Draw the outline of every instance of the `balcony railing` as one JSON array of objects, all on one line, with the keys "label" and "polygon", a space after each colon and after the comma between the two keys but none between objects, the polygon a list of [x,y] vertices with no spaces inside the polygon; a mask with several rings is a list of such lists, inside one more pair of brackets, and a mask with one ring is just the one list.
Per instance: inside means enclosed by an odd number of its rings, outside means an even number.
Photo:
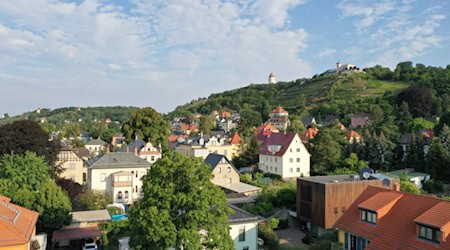
[{"label": "balcony railing", "polygon": [[115,187],[131,187],[132,185],[132,181],[113,181],[112,186]]}]

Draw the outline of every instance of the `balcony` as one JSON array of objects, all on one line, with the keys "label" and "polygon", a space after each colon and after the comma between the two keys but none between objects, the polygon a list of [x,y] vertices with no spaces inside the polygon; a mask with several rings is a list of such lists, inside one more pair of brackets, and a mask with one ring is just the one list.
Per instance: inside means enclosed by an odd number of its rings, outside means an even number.
[{"label": "balcony", "polygon": [[132,181],[113,181],[112,184],[113,187],[131,187],[132,185]]}]

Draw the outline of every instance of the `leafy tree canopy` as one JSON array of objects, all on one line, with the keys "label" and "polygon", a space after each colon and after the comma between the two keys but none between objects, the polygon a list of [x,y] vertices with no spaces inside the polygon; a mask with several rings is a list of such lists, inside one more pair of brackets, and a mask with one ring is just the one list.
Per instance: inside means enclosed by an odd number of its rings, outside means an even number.
[{"label": "leafy tree canopy", "polygon": [[226,205],[225,195],[221,189],[212,184],[209,166],[204,165],[201,159],[183,156],[169,150],[163,158],[156,162],[143,179],[143,187],[144,197],[130,210],[130,230],[131,234],[130,245],[136,249],[165,249],[172,247],[179,249],[235,249],[229,234],[228,215],[231,211]]}]

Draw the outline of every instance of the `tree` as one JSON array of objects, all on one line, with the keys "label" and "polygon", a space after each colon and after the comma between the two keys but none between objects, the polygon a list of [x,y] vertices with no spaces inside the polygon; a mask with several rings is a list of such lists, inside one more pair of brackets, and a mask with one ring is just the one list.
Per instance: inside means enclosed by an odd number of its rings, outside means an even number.
[{"label": "tree", "polygon": [[232,211],[227,206],[224,192],[218,187],[212,184],[209,166],[204,165],[201,159],[183,156],[170,150],[164,157],[155,163],[143,179],[143,187],[144,197],[130,209],[130,245],[135,249],[165,249],[172,247],[179,249],[234,249],[234,244],[229,235],[228,214]]},{"label": "tree", "polygon": [[81,125],[78,123],[65,123],[62,128],[61,130],[61,134],[63,138],[69,139],[76,138],[81,134],[82,130]]},{"label": "tree", "polygon": [[450,167],[449,169],[450,161],[450,156],[448,151],[443,144],[438,139],[437,141],[433,141],[431,145],[428,153],[426,157],[426,161],[427,163],[426,168],[426,172],[430,174],[432,179],[441,180],[445,182],[449,182],[450,178]]},{"label": "tree", "polygon": [[43,156],[49,165],[53,166],[57,158],[60,148],[59,142],[55,140],[49,140],[49,134],[42,129],[37,122],[28,120],[23,120],[0,126],[0,156],[13,153],[16,154],[25,154],[26,151],[30,151],[35,152],[38,156]]},{"label": "tree", "polygon": [[260,113],[250,109],[245,109],[240,112],[241,119],[240,122],[241,131],[246,129],[258,126],[262,123],[262,118]]},{"label": "tree", "polygon": [[255,134],[253,134],[250,138],[248,142],[249,143],[246,143],[244,151],[237,157],[235,157],[232,161],[234,165],[238,168],[245,167],[249,167],[258,163],[259,157],[260,148],[260,144],[257,139]]},{"label": "tree", "polygon": [[125,122],[122,128],[122,131],[128,142],[132,141],[136,136],[150,142],[154,145],[161,145],[164,150],[168,150],[168,143],[167,139],[170,134],[170,126],[169,122],[164,119],[162,115],[152,108],[148,106],[147,108],[143,108],[136,111],[127,122]]},{"label": "tree", "polygon": [[409,181],[400,181],[400,187],[402,192],[405,192],[415,194],[420,194],[421,192],[419,188],[413,183]]},{"label": "tree", "polygon": [[37,225],[37,230],[41,232],[51,233],[56,230],[60,229],[63,225],[69,225],[72,220],[71,211],[72,206],[69,197],[63,192],[61,188],[57,186],[53,180],[48,179],[44,186],[43,186],[38,194],[38,199],[33,207],[40,214]]},{"label": "tree", "polygon": [[207,115],[205,115],[200,118],[200,122],[199,131],[204,133],[205,134],[211,134],[211,131],[214,130],[215,126],[216,126],[215,124],[214,117]]},{"label": "tree", "polygon": [[94,210],[105,209],[107,205],[112,203],[112,197],[107,192],[98,190],[85,190],[84,192],[75,197],[75,205],[77,209],[84,210]]},{"label": "tree", "polygon": [[424,171],[425,165],[425,158],[424,149],[423,151],[424,144],[423,139],[421,134],[413,133],[412,132],[411,139],[411,140],[408,148],[406,157],[405,162],[407,165],[412,167],[417,171]]},{"label": "tree", "polygon": [[301,133],[305,131],[306,129],[303,124],[300,118],[296,116],[292,119],[291,120],[291,125],[288,129],[288,131],[292,132]]},{"label": "tree", "polygon": [[333,171],[337,166],[342,156],[342,149],[341,145],[337,142],[335,137],[328,133],[322,133],[321,135],[315,138],[313,143],[314,145],[312,152],[313,169],[315,173],[321,174],[325,174],[326,172]]},{"label": "tree", "polygon": [[4,155],[0,163],[0,193],[10,198],[16,204],[32,210],[38,211],[40,215],[38,219],[37,227],[39,232],[43,231],[47,233],[50,233],[70,223],[71,219],[69,212],[71,211],[71,204],[69,199],[65,193],[51,180],[48,172],[50,168],[43,158],[38,156],[33,152],[27,152],[23,155]]},{"label": "tree", "polygon": [[429,117],[431,113],[432,103],[432,96],[431,91],[427,87],[421,86],[411,86],[398,94],[397,99],[397,103],[400,104],[405,101],[408,104],[409,110],[414,118],[419,117]]},{"label": "tree", "polygon": [[412,120],[412,116],[410,112],[409,111],[409,107],[407,103],[403,101],[397,108],[397,123],[401,132],[406,132],[409,127],[409,125]]}]

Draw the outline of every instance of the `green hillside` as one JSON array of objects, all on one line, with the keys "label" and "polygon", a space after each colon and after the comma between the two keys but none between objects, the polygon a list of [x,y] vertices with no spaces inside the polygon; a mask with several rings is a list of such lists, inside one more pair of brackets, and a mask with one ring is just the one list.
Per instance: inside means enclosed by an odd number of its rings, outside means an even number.
[{"label": "green hillside", "polygon": [[263,111],[260,109],[271,109],[279,105],[296,114],[301,105],[302,99],[306,99],[306,105],[310,105],[314,106],[321,103],[345,101],[364,98],[381,96],[387,91],[396,91],[407,87],[410,85],[405,83],[396,81],[396,82],[372,79],[364,73],[355,73],[347,75],[332,75],[316,76],[310,79],[299,79],[289,82],[280,82],[276,84],[252,84],[246,87],[214,94],[210,95],[207,99],[201,99],[193,101],[191,103],[177,107],[169,116],[185,115],[196,112],[207,114],[214,110],[234,110],[239,112],[248,109],[258,112]]}]

